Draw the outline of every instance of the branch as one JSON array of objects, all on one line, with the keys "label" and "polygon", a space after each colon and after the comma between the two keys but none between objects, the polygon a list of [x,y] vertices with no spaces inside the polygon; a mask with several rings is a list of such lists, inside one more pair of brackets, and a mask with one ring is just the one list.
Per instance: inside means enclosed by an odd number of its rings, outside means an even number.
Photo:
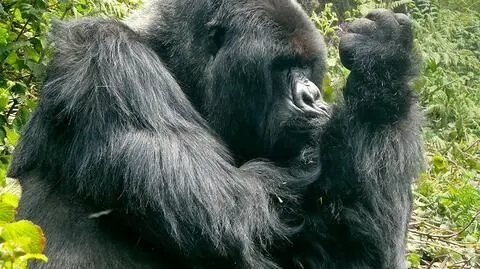
[{"label": "branch", "polygon": [[6,114],[5,118],[7,121],[8,123],[8,119],[11,115],[18,104],[18,102],[16,98],[13,98],[13,102],[10,108]]},{"label": "branch", "polygon": [[30,18],[27,18],[27,19],[24,24],[20,32],[15,40],[16,43],[24,33],[28,24],[30,20]]},{"label": "branch", "polygon": [[427,236],[427,237],[435,239],[435,238],[440,239],[444,239],[454,237],[459,235],[462,233],[471,226],[476,219],[480,216],[480,211],[478,211],[466,226],[459,231],[451,234],[441,235],[443,234],[438,234],[426,233],[418,231],[413,229],[409,229],[410,232],[415,233],[421,235]]}]

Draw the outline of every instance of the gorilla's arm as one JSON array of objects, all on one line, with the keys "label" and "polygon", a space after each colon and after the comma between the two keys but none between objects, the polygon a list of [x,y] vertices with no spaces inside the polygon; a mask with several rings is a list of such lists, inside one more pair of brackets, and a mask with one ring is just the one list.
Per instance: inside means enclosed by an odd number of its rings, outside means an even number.
[{"label": "gorilla's arm", "polygon": [[307,248],[302,250],[304,257],[299,260],[306,268],[320,268],[324,265],[334,263],[340,268],[404,268],[405,233],[410,215],[411,197],[410,184],[420,170],[422,157],[420,134],[420,118],[414,94],[408,84],[415,73],[416,59],[412,50],[412,37],[410,22],[406,16],[385,11],[375,11],[351,25],[347,34],[343,37],[340,48],[342,63],[351,70],[344,92],[344,105],[335,107],[331,119],[321,131],[319,148],[320,152],[321,174],[310,190],[305,203],[307,224],[303,244]]},{"label": "gorilla's arm", "polygon": [[261,252],[273,235],[282,235],[284,231],[271,207],[268,188],[255,172],[234,167],[228,152],[210,131],[155,53],[141,41],[136,34],[119,22],[96,20],[83,20],[56,27],[56,53],[50,65],[38,108],[26,129],[17,150],[9,172],[10,176],[22,178],[25,173],[34,173],[52,187],[51,191],[66,194],[78,194],[84,202],[97,206],[100,210],[111,209],[133,227],[146,239],[158,247],[186,256],[192,264],[225,263],[225,268],[269,268],[273,266]]},{"label": "gorilla's arm", "polygon": [[354,119],[362,124],[378,126],[394,124],[407,118],[416,100],[408,84],[416,72],[417,57],[412,51],[413,41],[411,22],[405,14],[394,14],[387,11],[378,10],[368,14],[365,18],[358,19],[349,26],[347,34],[342,38],[340,46],[340,56],[343,64],[351,70],[344,93],[347,112],[356,118]]}]

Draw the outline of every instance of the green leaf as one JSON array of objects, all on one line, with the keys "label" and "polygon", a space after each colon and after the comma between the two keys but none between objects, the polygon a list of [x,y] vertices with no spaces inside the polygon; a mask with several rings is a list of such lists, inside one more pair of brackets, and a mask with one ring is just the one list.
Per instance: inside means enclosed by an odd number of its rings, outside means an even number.
[{"label": "green leaf", "polygon": [[39,254],[43,252],[45,246],[46,240],[42,231],[40,227],[27,220],[22,220],[17,222],[5,224],[0,234],[0,238],[1,238],[5,241],[12,241],[17,242],[21,249],[28,253]]},{"label": "green leaf", "polygon": [[29,46],[27,47],[25,47],[25,52],[26,54],[29,58],[30,59],[37,63],[40,59],[40,54],[33,48]]},{"label": "green leaf", "polygon": [[326,75],[323,80],[322,83],[323,95],[324,100],[328,103],[333,101],[333,88],[331,85],[332,82],[330,76]]},{"label": "green leaf", "polygon": [[[20,257],[18,263],[16,262],[13,264],[15,265],[19,264],[19,266],[25,266],[26,268],[26,262],[29,260],[37,260],[45,262],[48,262],[48,258],[43,254],[39,254],[37,253],[35,254],[29,253],[26,254]],[[24,267],[19,267],[22,268]]]},{"label": "green leaf", "polygon": [[33,10],[34,12],[33,6],[28,3],[20,3],[19,5],[19,9],[21,13],[23,18],[27,18],[34,13]]},{"label": "green leaf", "polygon": [[24,19],[23,19],[21,11],[17,8],[16,10],[15,8],[14,15],[15,19],[20,23],[23,23],[24,21]]},{"label": "green leaf", "polygon": [[468,243],[477,243],[478,241],[478,239],[473,236],[474,235],[469,234],[465,236],[464,241]]},{"label": "green leaf", "polygon": [[1,203],[0,204],[0,223],[3,222],[10,222],[14,221],[16,210],[16,208],[7,204]]},{"label": "green leaf", "polygon": [[42,77],[46,68],[45,69],[45,65],[41,63],[37,63],[31,60],[27,60],[26,63],[27,67],[30,69],[32,74],[37,78]]},{"label": "green leaf", "polygon": [[21,130],[25,125],[29,119],[31,114],[27,107],[23,106],[16,112],[15,118],[12,123],[15,130],[15,131],[20,132]]},{"label": "green leaf", "polygon": [[15,51],[11,51],[5,60],[6,62],[7,63],[12,66],[16,66],[15,65],[19,59]]},{"label": "green leaf", "polygon": [[32,110],[36,108],[37,104],[36,100],[28,99],[25,104],[25,105],[28,109]]},{"label": "green leaf", "polygon": [[[6,133],[4,129],[5,128],[0,128],[0,147],[4,146],[5,144]],[[5,125],[6,123],[5,116],[0,114],[0,122],[3,122],[0,125]]]},{"label": "green leaf", "polygon": [[466,160],[466,161],[471,169],[474,169],[480,171],[480,160],[475,159],[471,158],[469,159]]},{"label": "green leaf", "polygon": [[14,145],[15,145],[19,137],[19,134],[14,130],[8,127],[4,126],[4,129],[6,133],[6,137],[9,144]]},{"label": "green leaf", "polygon": [[7,170],[3,168],[0,168],[0,188],[4,188],[6,185],[6,178]]},{"label": "green leaf", "polygon": [[31,259],[40,260],[44,262],[48,262],[48,258],[45,255],[41,254],[26,254],[25,257],[26,258],[30,260]]},{"label": "green leaf", "polygon": [[17,208],[19,204],[19,199],[16,195],[9,193],[4,193],[0,195],[0,203],[5,204],[11,206],[15,208]]},{"label": "green leaf", "polygon": [[438,154],[437,154],[432,158],[432,162],[435,168],[437,168],[439,170],[444,170],[447,166],[447,162],[444,157]]},{"label": "green leaf", "polygon": [[0,111],[3,111],[8,104],[9,103],[9,99],[7,95],[3,93],[1,94],[0,95]]},{"label": "green leaf", "polygon": [[413,266],[417,266],[416,267],[420,266],[421,258],[421,256],[419,254],[415,253],[411,253],[409,254],[407,259],[409,263]]},{"label": "green leaf", "polygon": [[33,47],[36,51],[40,52],[43,50],[44,44],[43,46],[43,41],[41,39],[37,38],[32,38],[30,41],[33,46]]},{"label": "green leaf", "polygon": [[4,28],[0,27],[0,46],[4,46],[7,45],[8,34],[8,30]]},{"label": "green leaf", "polygon": [[28,88],[23,82],[16,82],[13,86],[8,88],[9,92],[16,94],[21,94],[21,95],[25,94]]}]

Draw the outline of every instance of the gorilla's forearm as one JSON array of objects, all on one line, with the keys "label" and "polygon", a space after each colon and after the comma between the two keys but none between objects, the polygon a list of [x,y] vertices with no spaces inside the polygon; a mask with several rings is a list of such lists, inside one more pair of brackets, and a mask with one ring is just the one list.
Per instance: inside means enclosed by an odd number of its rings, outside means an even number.
[{"label": "gorilla's forearm", "polygon": [[[419,172],[422,162],[422,147],[420,131],[420,115],[415,96],[408,84],[415,73],[415,56],[412,52],[410,25],[404,16],[385,11],[375,11],[351,25],[350,32],[343,38],[340,49],[342,61],[351,71],[344,93],[344,104],[334,107],[330,120],[319,128],[318,149],[320,173],[305,195],[304,207],[306,225],[294,248],[301,248],[298,260],[305,268],[321,268],[333,260],[338,262],[338,268],[404,268],[405,235],[411,207],[411,182]],[[358,258],[348,260],[341,258],[357,252]]]},{"label": "gorilla's forearm", "polygon": [[[384,174],[383,178],[389,179],[389,173],[402,175],[410,180],[412,176],[408,171],[418,171],[417,163],[420,153],[420,115],[416,97],[409,84],[415,75],[418,60],[413,49],[413,36],[411,30],[411,21],[404,15],[380,10],[369,13],[365,18],[357,20],[350,25],[348,33],[343,37],[340,47],[340,55],[343,63],[351,70],[344,92],[345,105],[337,108],[329,125],[333,127],[342,139],[338,142],[347,150],[345,154],[351,154],[355,172],[361,176],[376,173]],[[329,139],[321,139],[323,143],[329,144]],[[331,136],[327,129],[326,134]]]},{"label": "gorilla's forearm", "polygon": [[411,90],[408,85],[409,77],[404,76],[393,73],[388,73],[388,71],[373,71],[376,73],[366,74],[352,72],[347,79],[347,84],[344,90],[344,97],[346,113],[361,124],[365,124],[370,126],[370,128],[384,128],[384,125],[396,124],[408,118],[412,108],[416,102],[416,96]]},{"label": "gorilla's forearm", "polygon": [[[338,268],[404,268],[404,256],[406,228],[410,217],[411,197],[410,187],[413,179],[417,176],[422,165],[422,148],[418,107],[410,106],[406,116],[394,124],[377,125],[356,119],[341,107],[325,130],[325,135],[321,136],[320,152],[321,173],[305,197],[306,221],[305,229],[298,245],[305,246],[310,242],[314,248],[303,252],[304,263],[313,264],[310,268],[316,268],[330,260],[342,260],[342,256],[352,252],[365,255],[362,259],[346,261]],[[324,244],[317,244],[323,240]]]}]

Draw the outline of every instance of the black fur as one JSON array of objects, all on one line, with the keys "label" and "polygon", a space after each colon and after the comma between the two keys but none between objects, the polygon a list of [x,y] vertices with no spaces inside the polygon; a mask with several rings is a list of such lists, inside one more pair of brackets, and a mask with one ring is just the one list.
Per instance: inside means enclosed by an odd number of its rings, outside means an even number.
[{"label": "black fur", "polygon": [[404,268],[405,233],[411,206],[410,184],[420,168],[422,151],[419,136],[419,119],[415,98],[408,85],[415,62],[408,18],[385,11],[377,11],[352,25],[341,46],[342,61],[351,71],[344,93],[344,103],[330,107],[324,104],[315,84],[320,88],[324,70],[325,48],[321,37],[296,2],[283,0],[158,0],[127,24],[113,20],[89,19],[57,24],[53,31],[56,53],[49,67],[38,106],[18,145],[8,175],[20,179],[23,189],[19,215],[38,223],[46,232],[48,264],[32,263],[37,268],[392,268]]}]

